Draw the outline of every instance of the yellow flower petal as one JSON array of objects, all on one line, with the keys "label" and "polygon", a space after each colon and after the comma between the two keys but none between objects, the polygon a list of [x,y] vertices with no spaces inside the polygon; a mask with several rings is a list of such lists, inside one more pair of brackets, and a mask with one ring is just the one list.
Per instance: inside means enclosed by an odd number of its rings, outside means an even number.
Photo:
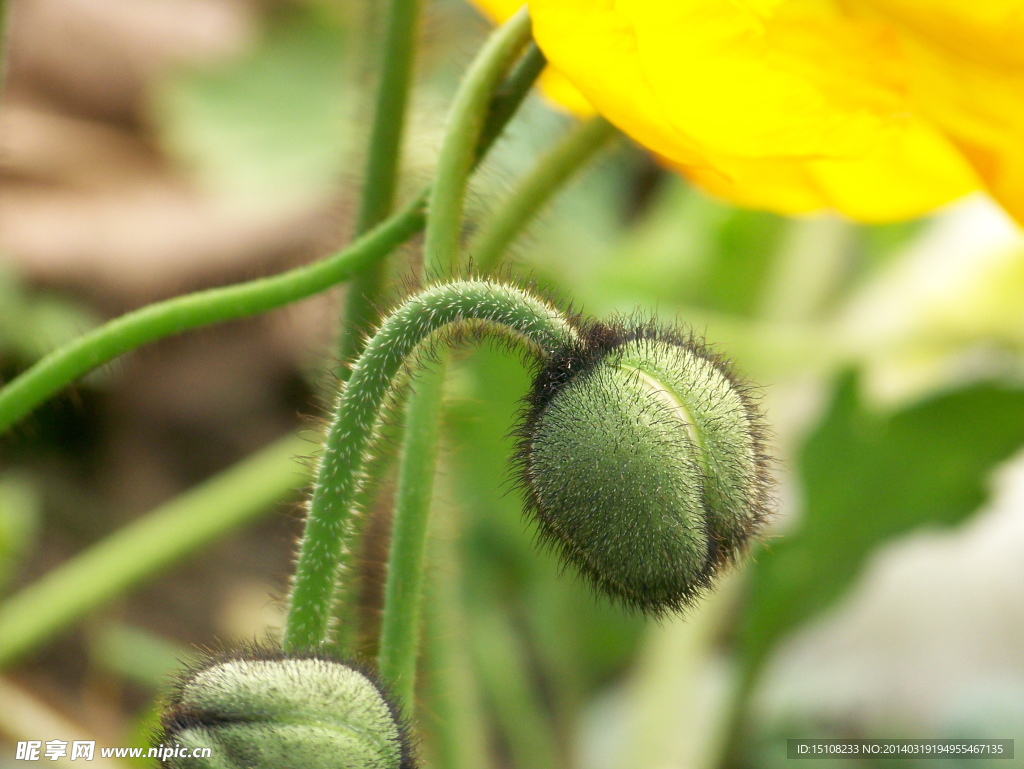
[{"label": "yellow flower petal", "polygon": [[509,18],[520,8],[525,4],[524,0],[473,0],[473,4],[487,16],[490,20],[496,24],[502,23]]},{"label": "yellow flower petal", "polygon": [[978,180],[973,170],[942,135],[921,121],[912,121],[902,128],[896,137],[862,158],[809,160],[777,159],[717,158],[712,166],[701,168],[678,168],[684,175],[711,194],[737,204],[787,214],[801,214],[827,209],[838,211],[860,221],[877,223],[899,220],[921,215],[977,188]]},{"label": "yellow flower petal", "polygon": [[958,56],[997,68],[1008,68],[1019,72],[1024,66],[1024,4],[1019,0],[856,0],[848,6],[873,12],[874,17],[883,19],[889,24],[917,34],[921,38]]},{"label": "yellow flower petal", "polygon": [[[1015,209],[1014,200],[1024,200],[1024,163],[1013,139],[1024,135],[1024,84],[1018,79],[1024,57],[1021,0],[763,0],[529,0],[535,36],[551,63],[594,107],[619,128],[708,191],[737,203],[791,214],[831,208],[866,221],[886,221],[924,213],[978,187],[980,175],[1007,206],[1024,219],[1024,206]],[[516,0],[476,0],[500,20],[518,8]],[[995,66],[1003,69],[999,78],[990,77]]]},{"label": "yellow flower petal", "polygon": [[891,121],[908,112],[894,37],[884,27],[867,20],[857,21],[841,16],[828,0],[779,0],[754,3],[717,0],[531,0],[535,36],[554,66],[569,78],[603,115],[649,148],[679,163],[696,163],[708,152],[733,156],[849,157],[870,149]]},{"label": "yellow flower petal", "polygon": [[876,17],[884,14],[894,28],[899,30],[912,75],[912,93],[915,108],[939,126],[970,161],[995,197],[1019,220],[1024,222],[1024,2],[1017,0],[860,0],[852,7]]},{"label": "yellow flower petal", "polygon": [[990,71],[986,67],[943,61],[941,67],[936,64],[922,80],[922,100],[934,120],[939,123],[976,169],[993,194],[1014,217],[1024,222],[1024,75],[1007,75]]}]

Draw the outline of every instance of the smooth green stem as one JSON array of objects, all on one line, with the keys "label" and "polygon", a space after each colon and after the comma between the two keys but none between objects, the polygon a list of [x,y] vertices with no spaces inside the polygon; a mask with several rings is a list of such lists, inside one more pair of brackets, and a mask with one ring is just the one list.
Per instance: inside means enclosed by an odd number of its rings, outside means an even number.
[{"label": "smooth green stem", "polygon": [[64,626],[122,593],[125,589],[154,574],[192,551],[266,512],[290,491],[299,489],[308,480],[309,472],[291,458],[308,450],[308,443],[291,435],[140,518],[72,558],[0,605],[0,665],[9,663]]},{"label": "smooth green stem", "polygon": [[[386,258],[369,265],[352,279],[347,288],[338,344],[338,360],[344,363],[349,363],[357,358],[363,347],[368,335],[379,321],[388,269]],[[344,381],[348,378],[349,369],[345,365],[337,366],[336,372],[338,379]]]},{"label": "smooth green stem", "polygon": [[[347,289],[339,343],[339,360],[347,364],[355,359],[361,351],[366,340],[367,334],[379,322],[381,301],[387,276],[387,261],[383,259],[369,265],[350,282]],[[348,377],[348,369],[344,365],[337,368],[338,378],[343,381]]]},{"label": "smooth green stem", "polygon": [[[392,541],[389,557],[379,662],[383,676],[399,684],[400,703],[408,716],[412,714],[421,599],[420,587],[435,468],[443,383],[448,357],[441,353],[436,369],[424,373],[409,399],[401,467],[395,505]],[[463,208],[469,174],[478,158],[476,149],[485,135],[489,115],[495,112],[499,82],[530,39],[530,20],[525,7],[491,35],[468,70],[453,101],[439,155],[435,182],[429,202],[424,247],[424,271],[444,275],[452,275],[458,263]],[[532,82],[538,73],[537,56],[530,51],[525,62],[512,69],[511,87],[518,90],[525,81]],[[514,112],[505,107],[497,107],[498,120],[507,121]]]},{"label": "smooth green stem", "polygon": [[478,669],[466,661],[472,659],[471,632],[462,591],[464,583],[460,559],[461,541],[457,509],[447,508],[434,518],[437,534],[429,553],[430,566],[434,573],[425,591],[425,654],[428,672],[427,686],[431,691],[431,709],[423,715],[432,721],[429,728],[435,750],[432,765],[436,769],[488,769],[494,765],[488,750],[488,726],[477,679]]},{"label": "smooth green stem", "polygon": [[425,235],[424,262],[428,269],[443,274],[451,274],[458,257],[463,208],[468,177],[476,159],[478,145],[486,121],[488,109],[499,81],[512,64],[514,57],[529,43],[531,27],[525,6],[490,37],[468,70],[451,106],[439,155],[435,181],[428,204],[428,218]]},{"label": "smooth green stem", "polygon": [[[385,219],[393,206],[399,173],[402,140],[414,64],[415,38],[421,0],[390,0],[382,43],[371,47],[375,51],[380,48],[379,78],[376,89],[373,124],[370,133],[360,207],[356,224],[356,235],[364,233]],[[353,278],[347,289],[339,337],[338,356],[343,364],[352,363],[361,352],[367,338],[380,320],[384,299],[389,260],[384,258],[370,264]],[[347,654],[357,634],[354,618],[359,585],[346,585],[347,595],[337,606],[337,645],[339,653]],[[337,368],[338,379],[347,380],[349,368],[343,365]]]},{"label": "smooth green stem", "polygon": [[554,148],[537,161],[531,171],[521,179],[498,211],[475,236],[467,249],[479,271],[485,274],[496,266],[508,247],[531,220],[566,182],[595,156],[616,134],[616,129],[602,117],[596,117],[574,127]]},{"label": "smooth green stem", "polygon": [[[386,679],[393,682],[399,700],[411,707],[413,693],[420,610],[419,596],[429,507],[432,492],[439,422],[437,410],[446,369],[447,355],[443,350],[435,367],[422,373],[410,403],[406,421],[409,437],[403,448],[395,504],[395,521],[391,543],[392,557],[404,565],[401,569],[389,568],[385,591],[385,606],[395,603],[408,607],[407,611],[384,612],[382,623],[380,668]],[[470,161],[471,168],[482,161],[522,102],[547,62],[540,50],[531,40],[525,52],[490,98],[479,132],[476,151]],[[467,76],[462,88],[483,96],[480,78]],[[486,60],[495,55],[505,55],[506,47],[483,49],[480,58]],[[360,350],[354,346],[345,346],[342,351],[344,361]],[[356,306],[362,320],[371,318],[369,307]],[[475,97],[461,100],[467,109],[478,105]],[[474,70],[491,72],[498,67],[481,65]],[[449,125],[464,126],[467,120],[451,119]],[[422,515],[405,513],[410,509],[424,511]],[[349,329],[355,319],[349,317]],[[339,627],[338,636],[345,630]]]},{"label": "smooth green stem", "polygon": [[736,608],[736,590],[740,582],[731,576],[687,617],[645,626],[643,639],[635,657],[629,683],[623,690],[622,741],[615,760],[608,763],[615,769],[632,769],[636,767],[713,767],[720,745],[723,710],[720,696],[708,697],[708,671],[719,658],[721,633],[724,625]]},{"label": "smooth green stem", "polygon": [[356,231],[361,234],[371,229],[387,217],[393,205],[407,105],[414,62],[415,36],[421,0],[391,0],[385,36],[381,50],[380,80],[377,87],[374,120],[366,163],[362,199]]},{"label": "smooth green stem", "polygon": [[[421,0],[391,0],[381,53],[380,76],[377,86],[373,123],[367,156],[361,204],[356,226],[356,234],[362,234],[383,221],[392,209],[397,184],[400,153],[414,60],[415,36]],[[340,359],[345,362],[353,361],[361,350],[367,334],[379,321],[381,300],[386,273],[386,260],[382,259],[369,265],[354,278],[348,289],[340,347]],[[343,367],[339,373],[343,380],[348,370]]]},{"label": "smooth green stem", "polygon": [[315,294],[349,278],[374,260],[380,259],[423,227],[423,199],[418,197],[402,211],[341,251],[323,260],[273,276],[235,285],[198,292],[150,305],[120,317],[52,352],[0,390],[0,433],[64,386],[91,370],[126,352],[158,339],[209,324],[255,315]]},{"label": "smooth green stem", "polygon": [[444,381],[450,360],[450,353],[446,350],[439,353],[434,366],[419,377],[409,398],[406,411],[406,431],[403,437],[402,462],[396,493],[383,608],[379,661],[382,676],[400,683],[397,693],[404,713],[410,718],[414,709],[414,686],[419,643],[419,624],[422,596],[420,587],[437,460],[437,441],[440,431]]},{"label": "smooth green stem", "polygon": [[415,705],[415,685],[422,606],[422,575],[424,570],[428,527],[434,486],[445,379],[451,355],[446,350],[438,352],[433,366],[418,377],[406,408],[406,431],[403,437],[400,471],[397,483],[382,616],[378,666],[383,676],[394,683],[394,693],[407,717],[412,717]]},{"label": "smooth green stem", "polygon": [[745,765],[744,757],[749,748],[750,705],[761,671],[761,661],[752,662],[748,660],[742,661],[736,681],[726,703],[725,722],[722,728],[722,748],[715,764],[719,769],[739,769]]},{"label": "smooth green stem", "polygon": [[[421,604],[420,599],[426,549],[428,516],[396,515],[391,537],[389,562],[402,565],[400,569],[389,571],[385,584],[384,607],[391,607],[382,617],[380,652],[378,667],[383,677],[390,682],[394,696],[408,708],[413,701]],[[404,419],[408,438],[403,443],[395,506],[396,511],[429,509],[433,490],[433,479],[440,425],[432,406],[442,400],[444,383],[444,366],[425,370],[415,381],[416,397],[410,400]],[[431,472],[419,472],[423,466],[430,468]]]},{"label": "smooth green stem", "polygon": [[[362,480],[367,452],[376,432],[379,413],[405,361],[422,341],[449,325],[466,321],[483,321],[506,329],[521,338],[538,355],[544,355],[574,335],[568,320],[553,307],[515,287],[481,281],[462,281],[429,288],[407,300],[386,318],[353,367],[350,378],[340,393],[334,419],[330,427],[313,490],[305,531],[300,549],[284,642],[286,651],[317,647],[330,641],[329,619],[344,558],[355,533],[353,502]],[[409,607],[397,606],[387,610],[404,611]]]}]

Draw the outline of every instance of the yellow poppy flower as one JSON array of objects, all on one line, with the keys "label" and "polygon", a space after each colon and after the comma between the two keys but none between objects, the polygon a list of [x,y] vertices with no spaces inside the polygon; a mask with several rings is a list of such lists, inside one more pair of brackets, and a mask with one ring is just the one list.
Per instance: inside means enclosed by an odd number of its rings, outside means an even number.
[{"label": "yellow poppy flower", "polygon": [[[553,66],[606,118],[708,191],[738,203],[789,213],[831,208],[865,221],[893,220],[923,213],[979,187],[982,179],[1010,211],[1024,219],[1024,160],[1011,139],[1024,135],[1015,112],[1024,113],[1011,95],[1022,93],[1021,0],[719,0],[529,0],[535,36]],[[475,0],[500,20],[519,6],[513,0]]]}]

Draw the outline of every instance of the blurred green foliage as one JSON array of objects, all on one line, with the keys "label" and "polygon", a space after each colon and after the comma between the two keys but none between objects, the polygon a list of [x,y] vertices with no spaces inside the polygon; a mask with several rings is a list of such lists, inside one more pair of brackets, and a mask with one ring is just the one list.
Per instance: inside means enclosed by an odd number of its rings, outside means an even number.
[{"label": "blurred green foliage", "polygon": [[50,291],[41,292],[33,291],[24,285],[19,276],[6,264],[0,253],[0,364],[24,364],[35,361],[51,350],[90,330],[97,322],[96,314],[79,301]]},{"label": "blurred green foliage", "polygon": [[216,192],[252,202],[278,205],[296,198],[306,200],[337,184],[352,157],[353,139],[362,132],[353,130],[351,115],[354,88],[344,24],[324,7],[310,5],[282,9],[269,18],[258,45],[245,55],[214,68],[179,73],[156,91],[152,100],[163,143],[198,180]]},{"label": "blurred green foliage", "polygon": [[922,526],[948,526],[961,522],[984,502],[992,470],[1021,447],[1024,421],[1024,390],[982,385],[937,395],[895,413],[880,413],[864,406],[855,377],[842,377],[833,404],[800,449],[799,468],[804,505],[797,529],[769,545],[750,569],[750,594],[744,619],[741,647],[745,667],[756,670],[783,636],[831,605],[857,576],[870,552],[888,541]]}]

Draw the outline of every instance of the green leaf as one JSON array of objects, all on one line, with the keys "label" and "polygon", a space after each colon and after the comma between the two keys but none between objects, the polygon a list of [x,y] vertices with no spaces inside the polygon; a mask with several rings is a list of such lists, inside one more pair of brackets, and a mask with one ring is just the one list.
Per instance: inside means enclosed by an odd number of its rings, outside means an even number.
[{"label": "green leaf", "polygon": [[753,675],[776,642],[787,632],[815,616],[837,599],[859,572],[871,551],[886,541],[925,525],[953,525],[965,519],[985,501],[988,477],[994,466],[1008,458],[1024,441],[1024,390],[980,385],[941,395],[888,416],[870,412],[857,400],[855,379],[845,380],[830,411],[803,447],[799,462],[805,497],[804,515],[799,530],[771,544],[757,559],[752,575],[752,593],[741,638],[747,676]]}]

